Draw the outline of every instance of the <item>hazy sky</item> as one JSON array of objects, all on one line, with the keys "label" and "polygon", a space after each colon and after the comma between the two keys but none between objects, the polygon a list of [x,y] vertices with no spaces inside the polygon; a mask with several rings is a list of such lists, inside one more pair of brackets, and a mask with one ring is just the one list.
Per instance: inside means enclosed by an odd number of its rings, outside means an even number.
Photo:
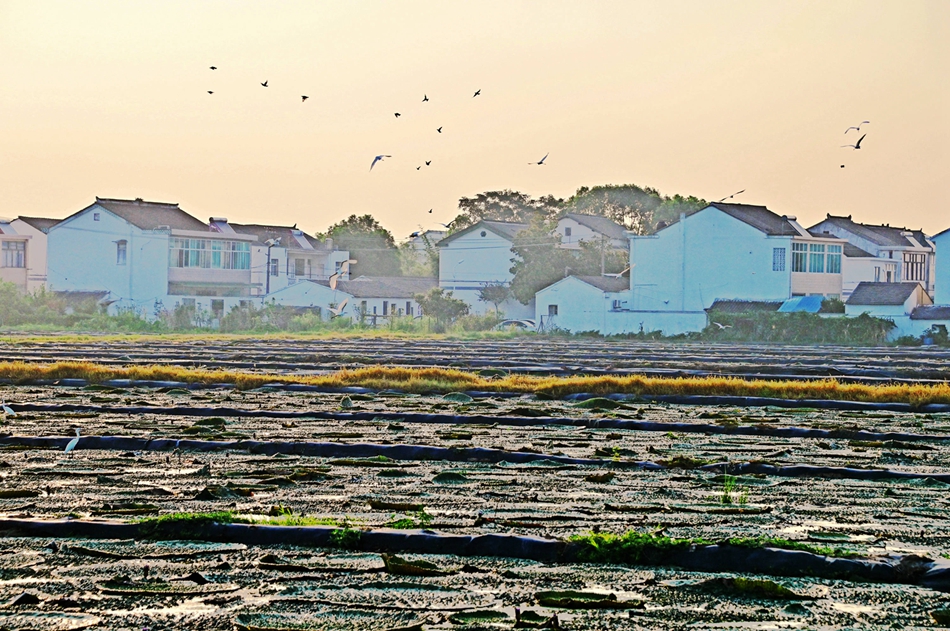
[{"label": "hazy sky", "polygon": [[[353,213],[372,213],[399,238],[455,217],[459,197],[502,188],[567,197],[582,185],[633,183],[714,200],[746,188],[736,201],[761,204],[810,226],[830,212],[869,222],[900,224],[934,233],[950,226],[950,211],[943,202],[950,179],[950,1],[789,1],[780,0],[564,2],[260,1],[0,0],[0,216],[33,215],[63,217],[104,196],[178,202],[196,217],[225,216],[235,222],[294,223],[314,233]],[[861,151],[839,148],[859,136],[844,129],[870,119]],[[369,172],[373,155],[393,154]],[[528,166],[550,152],[545,166]]]}]

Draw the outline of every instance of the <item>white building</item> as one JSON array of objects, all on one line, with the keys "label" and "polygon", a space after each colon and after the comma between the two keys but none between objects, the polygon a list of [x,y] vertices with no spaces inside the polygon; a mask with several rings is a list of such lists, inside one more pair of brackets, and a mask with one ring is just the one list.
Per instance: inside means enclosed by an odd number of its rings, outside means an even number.
[{"label": "white building", "polygon": [[562,247],[578,249],[582,241],[592,244],[601,245],[609,249],[615,249],[628,250],[629,244],[625,228],[619,224],[603,216],[574,213],[569,213],[558,219],[557,231],[561,236]]},{"label": "white building", "polygon": [[549,331],[558,329],[574,332],[597,331],[606,335],[638,331],[638,323],[626,318],[624,310],[629,299],[629,279],[599,276],[569,276],[537,292],[535,299],[536,305],[535,321],[539,331]]},{"label": "white building", "polygon": [[307,280],[296,283],[269,295],[265,301],[270,304],[318,309],[324,319],[331,319],[333,309],[339,309],[343,305],[340,316],[374,325],[382,324],[396,317],[408,316],[413,317],[423,315],[415,298],[416,294],[424,294],[438,285],[436,279],[429,277],[368,277],[362,276],[355,279],[338,281],[335,288],[331,288],[328,281]]},{"label": "white building", "polygon": [[12,283],[22,292],[28,291],[28,279],[31,266],[30,260],[33,255],[31,242],[32,236],[28,234],[21,234],[9,220],[0,220],[0,282]]},{"label": "white building", "polygon": [[[468,304],[472,313],[482,315],[494,309],[492,304],[479,300],[479,291],[487,285],[497,283],[509,284],[513,278],[511,270],[515,256],[511,251],[515,236],[528,227],[529,224],[482,220],[439,241],[439,286],[452,293],[453,297],[460,299]],[[500,311],[510,318],[533,318],[535,314],[534,304],[523,305],[513,298],[500,305]]]},{"label": "white building", "polygon": [[642,324],[645,331],[660,330],[667,335],[702,330],[706,324],[706,310],[716,300],[784,301],[793,296],[817,295],[838,299],[842,292],[842,259],[844,240],[834,237],[815,237],[798,224],[794,217],[780,216],[763,206],[715,203],[682,217],[649,236],[630,235],[631,269],[630,273],[631,293],[627,308],[634,313],[627,316]]},{"label": "white building", "polygon": [[[884,225],[873,225],[854,222],[850,216],[835,216],[828,214],[824,220],[808,229],[814,234],[824,236],[835,236],[846,240],[853,245],[881,259],[893,260],[896,265],[896,277],[892,280],[903,282],[915,281],[921,283],[932,297],[934,286],[934,245],[921,230],[912,230]],[[882,276],[875,282],[888,282]]]},{"label": "white building", "polygon": [[845,243],[843,252],[844,256],[842,260],[842,300],[846,300],[860,282],[900,282],[898,267],[898,261],[887,258],[881,258],[863,250],[849,243]]},{"label": "white building", "polygon": [[884,318],[894,321],[895,327],[889,334],[889,339],[907,335],[918,337],[934,323],[927,317],[925,311],[920,311],[920,318],[911,318],[918,309],[930,306],[933,302],[921,283],[914,281],[896,283],[883,283],[863,282],[857,286],[845,304],[846,315],[851,317],[866,314],[875,317]]},{"label": "white building", "polygon": [[934,302],[939,305],[950,305],[950,229],[946,229],[930,239],[935,246],[935,289]]},{"label": "white building", "polygon": [[59,222],[57,219],[21,216],[11,222],[17,233],[30,236],[27,275],[27,291],[31,293],[46,286],[47,278],[47,236],[49,228]]}]

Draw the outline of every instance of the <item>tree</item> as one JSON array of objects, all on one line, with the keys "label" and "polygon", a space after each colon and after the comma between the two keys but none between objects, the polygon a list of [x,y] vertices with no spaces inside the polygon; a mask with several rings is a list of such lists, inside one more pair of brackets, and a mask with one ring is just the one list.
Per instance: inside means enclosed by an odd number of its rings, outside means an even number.
[{"label": "tree", "polygon": [[401,244],[398,249],[402,274],[406,276],[429,277],[437,277],[439,269],[439,252],[433,241],[423,233],[420,237],[424,246],[424,250],[417,249],[411,241]]},{"label": "tree", "polygon": [[445,292],[442,288],[434,287],[425,294],[416,294],[414,298],[425,314],[436,319],[437,323],[442,327],[459,317],[468,313],[470,307],[463,301],[452,297],[452,292]]},{"label": "tree", "polygon": [[349,268],[351,277],[363,276],[396,276],[401,275],[400,261],[394,238],[391,233],[381,225],[369,214],[361,216],[353,215],[329,228],[326,236],[332,238],[337,249],[348,250],[352,259],[358,261]]},{"label": "tree", "polygon": [[510,271],[514,276],[510,286],[511,293],[521,304],[529,304],[538,291],[570,275],[601,275],[603,262],[603,272],[618,273],[626,267],[628,256],[626,251],[607,248],[599,241],[581,243],[579,249],[560,248],[560,235],[556,234],[556,223],[552,221],[535,221],[529,228],[522,231],[515,237],[511,251],[517,256]]},{"label": "tree", "polygon": [[634,184],[605,185],[592,188],[582,187],[569,199],[563,205],[564,211],[604,216],[639,234],[648,234],[654,232],[659,221],[669,222],[678,218],[680,212],[687,212],[701,208],[707,205],[705,201],[695,197],[685,197],[678,195],[671,197],[661,195],[658,190],[650,187],[642,188]]},{"label": "tree", "polygon": [[506,189],[506,190],[481,193],[471,198],[462,197],[459,201],[460,214],[449,224],[451,231],[457,231],[483,220],[488,220],[527,223],[538,217],[554,217],[559,210],[563,200],[549,196],[533,199],[527,194]]},{"label": "tree", "polygon": [[485,283],[483,287],[478,291],[479,296],[479,300],[485,302],[493,304],[497,315],[499,311],[499,305],[507,300],[511,297],[511,291],[507,284],[500,282],[492,282],[490,283]]}]

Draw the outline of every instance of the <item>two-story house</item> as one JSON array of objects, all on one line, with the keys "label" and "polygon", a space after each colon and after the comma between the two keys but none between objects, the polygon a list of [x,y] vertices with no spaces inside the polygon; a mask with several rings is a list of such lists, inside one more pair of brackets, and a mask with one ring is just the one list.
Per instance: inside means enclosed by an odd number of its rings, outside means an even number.
[{"label": "two-story house", "polygon": [[[812,234],[841,238],[877,258],[893,262],[896,275],[889,281],[886,277],[886,270],[881,266],[879,278],[873,278],[874,282],[917,282],[921,283],[929,294],[933,297],[935,269],[934,245],[921,230],[912,230],[884,225],[876,225],[864,224],[853,221],[851,216],[836,216],[828,214],[826,219],[808,229]],[[863,280],[873,280],[862,278],[846,278],[845,285],[850,287]]]},{"label": "two-story house", "polygon": [[58,223],[59,219],[21,216],[10,222],[14,229],[20,234],[30,236],[27,275],[27,291],[31,293],[46,286],[47,280],[47,236],[49,228]]},{"label": "two-story house", "polygon": [[[527,228],[529,224],[484,220],[452,234],[438,242],[439,254],[439,286],[468,304],[472,314],[483,314],[494,310],[493,305],[479,299],[479,291],[489,284],[511,282],[513,275],[510,271],[515,257],[511,250],[516,235]],[[534,304],[524,305],[512,298],[500,305],[500,311],[510,318],[534,318]]]},{"label": "two-story house", "polygon": [[610,249],[617,249],[626,250],[629,246],[627,232],[623,226],[603,216],[574,213],[568,213],[559,219],[557,225],[557,233],[561,235],[561,243],[562,247],[575,249],[580,247],[581,242],[585,242]]},{"label": "two-story house", "polygon": [[712,203],[703,209],[681,215],[679,219],[647,236],[630,235],[630,290],[629,309],[645,331],[660,330],[667,334],[701,330],[706,324],[706,310],[716,300],[784,301],[794,296],[817,295],[829,298],[840,298],[842,291],[842,258],[845,240],[835,237],[817,237],[807,231],[792,217],[779,215],[761,205]]}]

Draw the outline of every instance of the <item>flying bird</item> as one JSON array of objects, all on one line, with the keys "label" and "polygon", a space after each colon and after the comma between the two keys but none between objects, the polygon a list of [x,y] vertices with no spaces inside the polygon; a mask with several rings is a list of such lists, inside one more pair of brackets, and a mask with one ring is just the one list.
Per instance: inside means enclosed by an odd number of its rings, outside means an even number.
[{"label": "flying bird", "polygon": [[728,328],[732,328],[732,325],[725,325],[714,321],[714,322],[711,323],[718,327],[719,330],[727,329]]},{"label": "flying bird", "polygon": [[210,91],[207,91],[208,94],[212,94],[215,92],[208,90]]},{"label": "flying bird", "polygon": [[431,160],[427,160],[429,161],[425,161],[425,165],[427,166],[431,165]]},{"label": "flying bird", "polygon": [[393,157],[390,155],[383,154],[381,155],[376,155],[371,165],[370,170],[374,167],[377,162],[381,161],[385,158],[389,157]]},{"label": "flying bird", "polygon": [[340,316],[344,310],[348,302],[348,298],[345,298],[336,308],[328,307],[328,309],[332,314],[331,319],[335,318]]},{"label": "flying bird", "polygon": [[745,188],[727,197],[725,197],[716,203],[720,203],[728,199],[731,199],[737,195],[738,195],[745,192]]},{"label": "flying bird", "polygon": [[866,133],[859,138],[859,139],[856,144],[852,145],[845,145],[841,146],[842,148],[847,147],[851,147],[854,149],[852,150],[857,150],[861,148],[861,143],[866,136]]},{"label": "flying bird", "polygon": [[301,96],[302,102],[305,102],[309,97],[310,96],[304,95]]},{"label": "flying bird", "polygon": [[481,92],[481,90],[479,89],[473,94],[473,98],[479,96]]},{"label": "flying bird", "polygon": [[216,70],[218,68],[215,66],[210,66],[211,71],[212,70]]},{"label": "flying bird", "polygon": [[417,230],[409,235],[409,238],[414,238],[418,236],[419,236],[420,233]]},{"label": "flying bird", "polygon": [[432,214],[433,210],[431,207],[430,210],[427,212],[430,214]]},{"label": "flying bird", "polygon": [[841,167],[839,168],[845,168],[845,165],[843,164],[839,166]]},{"label": "flying bird", "polygon": [[438,133],[442,133],[442,127],[440,126],[437,130]]},{"label": "flying bird", "polygon": [[424,98],[423,98],[422,102],[428,102],[429,100],[426,94],[424,94]]},{"label": "flying bird", "polygon": [[268,85],[269,80],[265,80],[265,81],[261,83],[262,86],[266,88],[266,87],[270,87]]},{"label": "flying bird", "polygon": [[419,166],[417,166],[417,170],[420,170],[421,169],[421,165]]},{"label": "flying bird", "polygon": [[851,126],[846,129],[845,134],[847,134],[850,130],[854,129],[855,130],[860,131],[862,125],[868,124],[871,122],[866,120],[861,122],[858,126]]},{"label": "flying bird", "polygon": [[620,278],[626,273],[632,269],[633,265],[628,265],[625,269],[618,273],[604,273],[603,276],[606,277],[616,278]]},{"label": "flying bird", "polygon": [[533,165],[544,165],[544,163],[549,154],[548,152],[541,160],[540,160],[536,162],[531,162],[528,164]]},{"label": "flying bird", "polygon": [[76,437],[69,441],[63,453],[69,453],[75,449],[80,439],[80,428],[75,428]]},{"label": "flying bird", "polygon": [[340,274],[339,272],[332,274],[329,278],[329,285],[332,290],[336,290],[338,279],[339,281]]}]

